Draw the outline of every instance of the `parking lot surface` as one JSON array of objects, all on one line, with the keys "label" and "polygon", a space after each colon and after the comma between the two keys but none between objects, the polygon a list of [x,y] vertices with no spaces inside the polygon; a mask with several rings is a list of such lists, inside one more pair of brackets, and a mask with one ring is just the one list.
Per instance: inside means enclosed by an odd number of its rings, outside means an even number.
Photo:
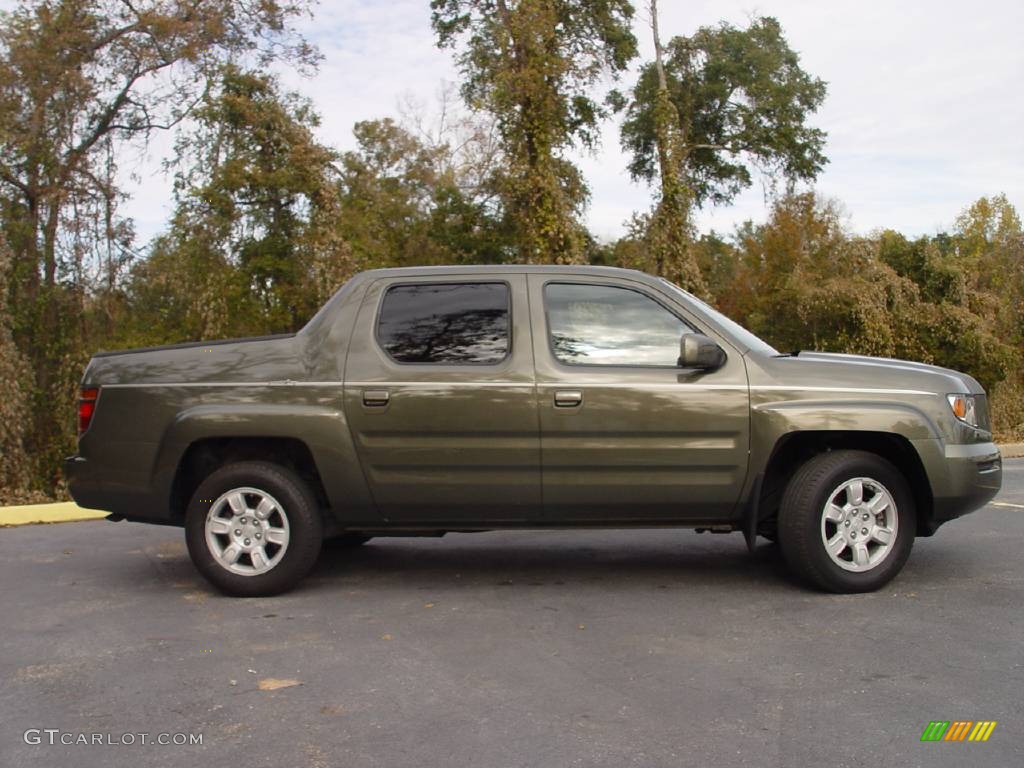
[{"label": "parking lot surface", "polygon": [[[790,580],[776,548],[762,541],[750,556],[741,537],[673,530],[521,532],[449,535],[441,539],[377,539],[357,551],[328,550],[297,591],[272,599],[230,599],[213,592],[192,570],[180,530],[101,521],[0,529],[0,766],[169,766],[176,765],[453,767],[458,766],[1018,766],[1024,763],[1024,460],[1006,461],[1003,492],[994,504],[917,541],[904,572],[885,589],[869,595],[837,596],[813,592]],[[994,720],[999,723],[986,743],[921,743],[921,733],[932,720]],[[202,734],[202,745],[141,744],[141,734]],[[28,729],[57,729],[56,743],[26,744]],[[113,743],[61,745],[97,732]]]}]

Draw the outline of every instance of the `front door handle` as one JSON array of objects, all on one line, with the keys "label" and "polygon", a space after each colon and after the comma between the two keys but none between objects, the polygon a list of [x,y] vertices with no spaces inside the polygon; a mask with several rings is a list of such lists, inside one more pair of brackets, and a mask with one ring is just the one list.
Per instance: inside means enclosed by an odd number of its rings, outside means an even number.
[{"label": "front door handle", "polygon": [[582,391],[576,390],[562,390],[554,392],[554,406],[563,408],[578,407],[583,402],[583,395]]},{"label": "front door handle", "polygon": [[390,395],[387,390],[363,390],[363,402],[364,406],[373,407],[380,407],[385,406],[389,403]]}]

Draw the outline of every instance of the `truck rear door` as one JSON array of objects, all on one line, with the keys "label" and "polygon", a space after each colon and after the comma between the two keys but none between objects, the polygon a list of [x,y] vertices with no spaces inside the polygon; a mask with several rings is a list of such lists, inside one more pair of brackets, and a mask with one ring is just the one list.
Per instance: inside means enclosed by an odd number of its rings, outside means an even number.
[{"label": "truck rear door", "polygon": [[413,525],[479,525],[526,522],[540,515],[540,452],[533,355],[525,274],[492,275],[446,275],[382,278],[369,286],[359,311],[346,364],[345,409],[372,495],[381,514],[391,523]]}]

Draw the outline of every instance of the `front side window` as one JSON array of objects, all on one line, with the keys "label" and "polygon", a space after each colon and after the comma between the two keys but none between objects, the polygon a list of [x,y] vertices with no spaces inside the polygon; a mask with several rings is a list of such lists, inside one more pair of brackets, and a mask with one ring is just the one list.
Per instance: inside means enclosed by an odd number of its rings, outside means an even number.
[{"label": "front side window", "polygon": [[449,283],[401,285],[389,288],[383,300],[378,323],[377,336],[382,347],[394,361],[401,363],[468,364],[494,364],[502,361],[510,350],[509,289],[506,283]]},{"label": "front side window", "polygon": [[544,295],[552,349],[559,362],[571,364],[630,366],[674,366],[678,365],[680,337],[685,333],[692,333],[693,329],[656,301],[637,291],[613,286],[551,283],[544,287]]}]

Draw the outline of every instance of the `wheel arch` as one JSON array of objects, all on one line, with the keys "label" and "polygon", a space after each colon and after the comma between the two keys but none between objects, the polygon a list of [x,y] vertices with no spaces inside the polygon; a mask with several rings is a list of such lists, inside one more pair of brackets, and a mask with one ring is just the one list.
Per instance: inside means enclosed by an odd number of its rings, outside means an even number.
[{"label": "wheel arch", "polygon": [[232,437],[210,437],[197,440],[190,444],[181,457],[171,486],[169,503],[172,519],[182,522],[189,501],[202,481],[220,467],[242,461],[266,461],[286,467],[294,472],[307,483],[321,509],[329,508],[329,500],[316,462],[308,446],[298,438],[256,436]]},{"label": "wheel arch", "polygon": [[176,418],[163,437],[154,473],[154,488],[167,505],[173,522],[181,522],[189,499],[204,475],[227,463],[245,460],[268,460],[290,468],[308,481],[325,513],[325,522],[342,517],[363,521],[376,522],[376,514],[343,413],[333,408],[314,406],[242,404],[201,405],[185,411]]},{"label": "wheel arch", "polygon": [[790,432],[780,436],[773,447],[763,471],[757,502],[757,527],[759,531],[771,530],[777,517],[780,503],[787,484],[800,467],[813,456],[829,451],[843,449],[861,450],[877,455],[893,464],[906,479],[914,499],[918,535],[929,536],[932,528],[927,523],[931,519],[934,501],[931,486],[922,460],[910,440],[902,435],[889,432],[846,430],[809,430]]}]

